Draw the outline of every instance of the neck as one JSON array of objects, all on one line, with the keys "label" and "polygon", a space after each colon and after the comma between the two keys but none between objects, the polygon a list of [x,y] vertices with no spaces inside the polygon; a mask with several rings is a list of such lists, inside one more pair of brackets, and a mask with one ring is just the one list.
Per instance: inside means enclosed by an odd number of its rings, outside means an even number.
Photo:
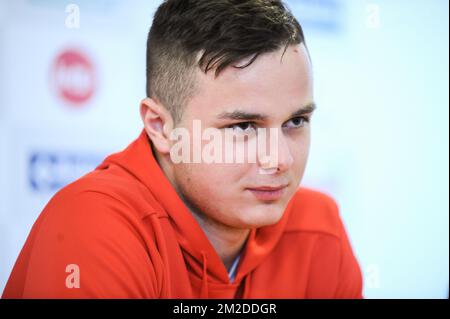
[{"label": "neck", "polygon": [[250,231],[249,229],[242,229],[230,227],[219,222],[215,221],[200,213],[195,212],[194,210],[190,209],[191,212],[203,230],[224,264],[227,270],[229,270],[245,244]]},{"label": "neck", "polygon": [[229,271],[235,259],[239,254],[245,244],[251,230],[242,228],[237,228],[229,226],[209,217],[196,207],[193,206],[183,195],[175,185],[173,186],[183,201],[206,235],[208,239],[221,259],[225,267]]}]

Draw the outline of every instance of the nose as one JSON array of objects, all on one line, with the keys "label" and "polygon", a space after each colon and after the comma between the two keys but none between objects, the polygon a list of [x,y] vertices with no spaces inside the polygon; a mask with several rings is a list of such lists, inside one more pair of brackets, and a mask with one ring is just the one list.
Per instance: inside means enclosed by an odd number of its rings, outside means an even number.
[{"label": "nose", "polygon": [[[258,135],[258,164],[260,173],[265,174],[272,174],[285,172],[292,167],[294,160],[289,147],[288,139],[283,134],[280,129],[273,129],[271,128],[267,137]],[[267,144],[269,147],[269,153],[267,156]]]}]

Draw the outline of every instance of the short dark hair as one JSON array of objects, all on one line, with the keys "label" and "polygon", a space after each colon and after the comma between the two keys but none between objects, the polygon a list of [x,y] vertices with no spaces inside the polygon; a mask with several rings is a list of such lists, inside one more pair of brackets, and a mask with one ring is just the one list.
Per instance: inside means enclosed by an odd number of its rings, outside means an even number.
[{"label": "short dark hair", "polygon": [[[214,69],[216,78],[227,66],[244,68],[253,63],[259,55],[277,50],[292,45],[304,43],[304,36],[300,24],[281,0],[165,0],[156,11],[147,42],[147,96],[155,98],[169,110],[176,124],[181,119],[183,108],[189,98],[195,91],[195,68],[199,67],[205,73]],[[236,66],[239,61],[249,58],[249,62],[244,65]]]}]

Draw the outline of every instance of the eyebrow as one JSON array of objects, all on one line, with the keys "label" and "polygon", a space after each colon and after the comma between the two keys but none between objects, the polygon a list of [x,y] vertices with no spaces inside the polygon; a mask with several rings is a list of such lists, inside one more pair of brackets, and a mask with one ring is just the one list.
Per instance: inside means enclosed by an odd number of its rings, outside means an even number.
[{"label": "eyebrow", "polygon": [[[218,119],[236,120],[257,121],[262,121],[267,120],[268,116],[264,114],[256,113],[249,113],[244,111],[236,110],[232,112],[224,112],[218,115]],[[313,102],[301,107],[301,108],[291,114],[290,118],[300,117],[300,116],[311,113],[316,109],[316,104]]]}]

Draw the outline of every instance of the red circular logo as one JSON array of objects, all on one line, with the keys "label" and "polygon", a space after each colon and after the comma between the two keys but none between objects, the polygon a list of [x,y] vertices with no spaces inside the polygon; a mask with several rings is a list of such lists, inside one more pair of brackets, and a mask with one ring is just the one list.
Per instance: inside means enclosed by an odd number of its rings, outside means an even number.
[{"label": "red circular logo", "polygon": [[94,67],[88,56],[77,50],[71,49],[64,51],[57,56],[53,64],[51,73],[53,85],[58,96],[68,103],[76,106],[80,106],[86,103],[94,94],[96,81]]}]

